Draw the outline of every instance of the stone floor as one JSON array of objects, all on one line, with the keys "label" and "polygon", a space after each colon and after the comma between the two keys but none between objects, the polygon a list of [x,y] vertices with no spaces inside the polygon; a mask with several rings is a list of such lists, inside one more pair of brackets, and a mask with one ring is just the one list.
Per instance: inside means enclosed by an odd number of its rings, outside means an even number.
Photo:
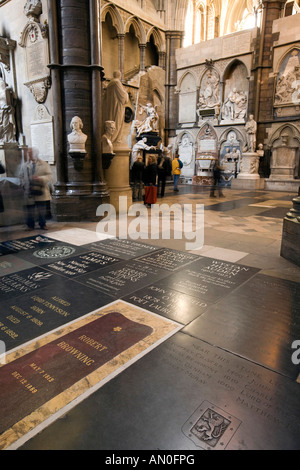
[{"label": "stone floor", "polygon": [[[292,206],[294,194],[265,191],[224,191],[225,198],[210,198],[206,188],[183,185],[177,195],[169,186],[161,204],[185,206],[193,216],[192,233],[203,232],[192,250],[187,229],[179,239],[180,212],[160,215],[161,224],[152,231],[143,223],[151,218],[152,208],[140,220],[141,239],[116,239],[100,232],[96,223],[59,223],[49,220],[48,231],[26,232],[24,226],[1,227],[0,290],[1,294],[0,343],[7,350],[0,371],[1,392],[0,449],[45,450],[50,449],[124,451],[178,451],[196,453],[200,450],[300,449],[299,363],[300,331],[299,322],[300,268],[280,256],[283,217]],[[129,230],[136,217],[130,216],[125,220],[119,219],[116,225],[119,236],[124,223]],[[171,239],[167,234],[170,219]],[[204,222],[204,229],[194,221]]]}]

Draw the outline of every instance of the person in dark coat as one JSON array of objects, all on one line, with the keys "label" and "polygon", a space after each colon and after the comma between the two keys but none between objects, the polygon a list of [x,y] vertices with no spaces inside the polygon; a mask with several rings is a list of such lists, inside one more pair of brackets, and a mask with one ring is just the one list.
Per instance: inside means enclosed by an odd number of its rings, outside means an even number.
[{"label": "person in dark coat", "polygon": [[[3,198],[0,190],[0,213],[4,212],[4,207]],[[5,168],[1,162],[0,163],[0,175],[5,173],[6,172]]]},{"label": "person in dark coat", "polygon": [[131,173],[133,184],[133,201],[137,200],[141,201],[143,197],[143,178],[145,167],[142,156],[139,156],[137,160],[133,164]]},{"label": "person in dark coat", "polygon": [[218,197],[215,195],[215,191],[218,191],[219,193],[219,197],[225,197],[222,191],[221,184],[221,172],[222,168],[218,162],[216,161],[214,166],[213,173],[214,182],[212,187],[211,188],[210,197]]},{"label": "person in dark coat", "polygon": [[157,166],[155,162],[155,159],[151,156],[149,156],[147,165],[144,171],[143,181],[144,181],[145,186],[152,186],[156,185],[157,179]]},{"label": "person in dark coat", "polygon": [[171,159],[163,154],[158,157],[157,165],[158,179],[158,196],[164,197],[165,191],[166,181],[168,176],[171,176],[172,172],[172,166]]}]

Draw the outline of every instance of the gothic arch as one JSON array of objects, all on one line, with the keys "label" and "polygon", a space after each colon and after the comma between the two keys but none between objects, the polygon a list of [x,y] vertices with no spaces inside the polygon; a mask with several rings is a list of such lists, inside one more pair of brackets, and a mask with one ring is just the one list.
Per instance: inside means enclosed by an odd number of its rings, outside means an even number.
[{"label": "gothic arch", "polygon": [[151,34],[153,38],[154,39],[154,43],[157,48],[159,52],[165,52],[165,42],[160,32],[156,27],[152,27],[148,32],[146,40],[146,42],[149,42],[150,40]]},{"label": "gothic arch", "polygon": [[146,44],[147,41],[146,36],[145,30],[142,23],[139,18],[132,16],[126,21],[125,28],[125,33],[129,33],[129,32],[131,25],[134,29],[135,34],[138,39],[140,45],[141,44]]},{"label": "gothic arch", "polygon": [[[180,94],[180,92],[185,93],[189,91],[196,91],[197,89],[197,84],[198,80],[197,77],[192,70],[187,70],[180,79],[177,88],[177,90]],[[193,79],[195,86],[193,90],[186,90],[182,89],[184,82],[187,82],[187,78],[188,78],[190,77]]]},{"label": "gothic arch", "polygon": [[280,140],[283,134],[286,133],[289,135],[289,138],[294,139],[298,142],[298,145],[300,145],[300,131],[297,126],[291,123],[284,123],[272,133],[268,140],[267,145],[270,149],[271,148],[273,147],[276,141]]},{"label": "gothic arch", "polygon": [[118,10],[115,6],[110,4],[106,4],[101,10],[101,22],[105,22],[106,15],[109,13],[112,20],[113,27],[115,28],[118,34],[124,34],[125,32],[124,24],[121,16]]},{"label": "gothic arch", "polygon": [[274,71],[276,75],[278,75],[280,71],[280,69],[282,65],[291,52],[295,50],[299,50],[297,51],[300,52],[300,46],[296,44],[292,46],[288,49],[288,50],[284,52],[284,54],[280,56],[276,62],[276,64],[274,61]]},{"label": "gothic arch", "polygon": [[223,74],[220,78],[222,82],[223,81],[224,82],[229,75],[230,71],[239,65],[240,65],[244,66],[247,72],[247,77],[250,77],[250,71],[249,71],[247,66],[242,60],[234,58],[233,60],[228,63],[223,72]]}]

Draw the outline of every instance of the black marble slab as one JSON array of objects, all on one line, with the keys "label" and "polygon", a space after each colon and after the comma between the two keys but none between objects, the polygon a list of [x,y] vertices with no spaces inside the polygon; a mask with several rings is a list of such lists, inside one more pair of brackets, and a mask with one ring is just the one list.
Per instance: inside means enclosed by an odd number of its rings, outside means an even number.
[{"label": "black marble slab", "polygon": [[88,250],[96,250],[110,256],[118,258],[125,260],[129,260],[148,253],[153,252],[159,249],[159,247],[152,246],[145,243],[140,242],[131,240],[123,239],[107,239],[102,241],[96,242],[91,243],[83,246]]},{"label": "black marble slab", "polygon": [[129,294],[155,282],[170,274],[168,271],[134,260],[127,261],[124,261],[113,266],[107,267],[76,278],[76,282],[82,283],[94,289],[99,292],[109,295],[114,299],[120,298],[127,294]]},{"label": "black marble slab", "polygon": [[223,261],[211,258],[201,258],[197,261],[193,262],[188,266],[181,270],[160,281],[161,287],[170,289],[202,299],[206,302],[211,302],[216,301],[227,294],[247,280],[260,270],[257,269],[233,263]]},{"label": "black marble slab", "polygon": [[23,252],[24,251],[40,248],[49,246],[55,243],[55,241],[42,235],[38,235],[34,236],[28,237],[25,238],[7,241],[0,243],[0,255],[4,255]]},{"label": "black marble slab", "polygon": [[212,306],[202,315],[184,329],[187,334],[192,334],[198,338],[247,358],[252,361],[258,363],[289,376],[295,380],[300,372],[300,366],[292,363],[292,343],[300,338],[300,291],[297,283],[261,274],[257,275],[216,304]]},{"label": "black marble slab", "polygon": [[131,366],[84,401],[23,446],[20,450],[110,450],[114,451],[153,450],[164,452],[185,450],[193,453],[202,450],[299,450],[300,421],[299,384],[249,361],[179,332]]},{"label": "black marble slab", "polygon": [[10,274],[27,269],[35,267],[32,263],[30,263],[15,255],[10,254],[0,259],[0,277],[6,275]]},{"label": "black marble slab", "polygon": [[110,265],[115,264],[121,261],[119,258],[117,258],[98,252],[95,251],[91,252],[84,253],[75,257],[71,257],[49,264],[43,265],[43,268],[67,277],[70,278],[75,278],[79,276],[104,267]]},{"label": "black marble slab", "polygon": [[52,240],[50,245],[46,245],[38,246],[34,248],[19,252],[18,256],[27,261],[35,265],[42,266],[59,260],[63,260],[67,258],[74,257],[86,252],[87,250],[81,246],[77,246],[66,243],[61,242]]},{"label": "black marble slab", "polygon": [[167,248],[163,248],[156,251],[137,258],[138,261],[166,270],[171,271],[175,271],[183,268],[193,262],[199,260],[199,255],[195,255],[190,253]]},{"label": "black marble slab", "polygon": [[205,205],[205,210],[208,210],[225,212],[229,211],[243,207],[247,207],[249,204],[253,204],[258,202],[257,198],[252,197],[248,197],[250,198],[244,198],[226,201],[226,199],[225,199],[221,202],[210,205]]},{"label": "black marble slab", "polygon": [[158,283],[146,287],[129,295],[124,296],[123,300],[147,310],[170,319],[179,323],[186,325],[199,316],[208,308],[209,304],[195,297],[189,296],[167,288],[162,288],[159,281]]},{"label": "black marble slab", "polygon": [[7,351],[47,333],[78,318],[106,305],[110,303],[111,299],[107,296],[103,294],[97,295],[94,290],[70,280],[60,277],[60,281],[56,283],[17,298],[13,296],[8,300],[1,303],[0,326],[0,340],[4,341]]},{"label": "black marble slab", "polygon": [[267,211],[261,212],[260,211],[260,216],[264,217],[282,219],[284,218],[289,210],[289,208],[285,207],[274,207],[276,208],[265,210]]},{"label": "black marble slab", "polygon": [[54,274],[38,266],[34,266],[34,267],[0,277],[0,293],[1,301],[12,298],[18,297],[33,291],[38,290],[44,287],[52,284],[59,285],[63,279],[61,276]]}]

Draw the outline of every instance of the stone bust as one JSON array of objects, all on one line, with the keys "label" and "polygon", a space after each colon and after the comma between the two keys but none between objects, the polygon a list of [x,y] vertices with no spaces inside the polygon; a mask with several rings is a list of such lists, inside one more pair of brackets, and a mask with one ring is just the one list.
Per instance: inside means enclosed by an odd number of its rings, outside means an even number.
[{"label": "stone bust", "polygon": [[74,116],[71,121],[70,126],[70,127],[72,131],[68,136],[68,141],[70,145],[69,151],[70,153],[75,152],[82,153],[86,153],[85,146],[85,144],[87,140],[87,136],[82,132],[83,124],[83,123],[80,117],[76,116]]},{"label": "stone bust", "polygon": [[105,131],[102,137],[102,153],[105,154],[113,154],[114,152],[112,141],[112,138],[114,133],[116,129],[115,122],[113,121],[106,121],[105,124]]}]

